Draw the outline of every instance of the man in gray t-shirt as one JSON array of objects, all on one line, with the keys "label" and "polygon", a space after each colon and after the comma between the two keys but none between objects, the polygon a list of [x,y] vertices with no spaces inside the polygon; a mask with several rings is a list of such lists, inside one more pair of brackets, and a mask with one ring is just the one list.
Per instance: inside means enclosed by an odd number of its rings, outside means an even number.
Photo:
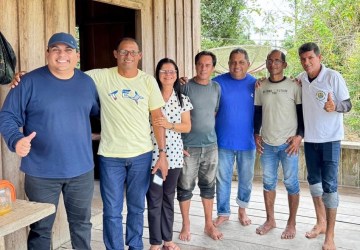
[{"label": "man in gray t-shirt", "polygon": [[197,178],[205,214],[205,225],[204,232],[210,237],[215,240],[222,239],[223,235],[213,224],[212,219],[213,201],[215,194],[215,187],[218,158],[217,141],[215,130],[215,115],[218,109],[220,97],[220,86],[215,82],[210,79],[216,64],[216,58],[214,54],[207,51],[202,51],[195,56],[195,63],[197,75],[182,87],[182,92],[190,98],[194,108],[191,112],[191,119],[192,127],[190,133],[182,135],[184,146],[184,164],[178,180],[177,193],[177,198],[179,202],[183,220],[182,227],[179,237],[180,240],[189,241],[191,237],[190,230],[190,222],[189,215],[190,203]]},{"label": "man in gray t-shirt", "polygon": [[276,226],[274,215],[274,206],[276,194],[276,188],[278,177],[278,169],[280,161],[283,169],[284,183],[288,194],[289,212],[289,216],[286,227],[281,236],[282,239],[294,239],[296,232],[296,217],[299,201],[299,194],[300,190],[298,176],[298,152],[301,141],[304,134],[304,128],[302,115],[301,92],[301,87],[296,84],[291,80],[285,77],[283,72],[287,65],[284,53],[278,50],[274,50],[269,53],[266,62],[266,66],[271,76],[262,82],[261,87],[256,89],[255,96],[255,105],[254,130],[256,141],[257,152],[261,155],[260,159],[263,172],[263,180],[264,198],[266,210],[266,219],[265,223],[256,229],[256,233],[263,236]]},{"label": "man in gray t-shirt", "polygon": [[220,92],[220,87],[218,83],[211,80],[210,79],[206,85],[197,82],[196,77],[190,79],[187,84],[182,86],[182,92],[189,97],[193,105],[196,109],[191,110],[191,115],[192,127],[190,133],[186,133],[182,135],[184,146],[191,147],[207,147],[213,145],[217,143],[217,139],[215,129],[215,117],[214,113],[218,111]]}]

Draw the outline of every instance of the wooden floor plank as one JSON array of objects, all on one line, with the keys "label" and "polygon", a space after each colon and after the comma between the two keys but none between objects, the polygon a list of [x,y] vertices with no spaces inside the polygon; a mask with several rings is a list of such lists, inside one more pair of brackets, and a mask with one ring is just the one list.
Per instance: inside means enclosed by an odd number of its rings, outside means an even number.
[{"label": "wooden floor plank", "polygon": [[[324,235],[320,235],[318,238],[309,240],[304,237],[306,231],[310,230],[313,226],[315,222],[315,212],[307,183],[301,183],[300,202],[297,217],[297,234],[294,240],[281,240],[280,236],[286,225],[288,214],[287,195],[286,190],[281,182],[278,184],[275,208],[275,215],[277,227],[264,236],[257,235],[255,231],[258,226],[264,223],[266,216],[263,198],[263,191],[261,181],[256,180],[253,185],[251,201],[247,212],[252,221],[252,225],[244,227],[237,221],[237,213],[238,207],[236,203],[237,182],[233,182],[232,186],[231,203],[231,216],[228,222],[223,223],[219,228],[224,233],[224,239],[220,241],[215,241],[210,238],[203,232],[204,226],[203,208],[198,188],[195,189],[190,209],[191,230],[192,236],[191,241],[187,242],[180,241],[178,237],[181,230],[182,222],[180,210],[177,202],[175,199],[174,233],[173,240],[184,250],[198,250],[217,249],[234,250],[238,249],[245,250],[265,250],[292,249],[299,250],[307,249],[314,250],[321,249],[324,239]],[[339,187],[340,203],[338,210],[335,232],[335,241],[338,249],[360,249],[359,237],[360,233],[360,189]],[[101,250],[105,249],[102,240],[102,225],[99,224],[93,227],[92,234],[92,249]],[[144,242],[144,249],[149,249],[149,236],[147,218],[147,211],[145,211],[143,242]],[[60,249],[70,249],[72,244],[68,243],[63,245]],[[123,210],[124,218],[123,227],[125,230],[126,224],[126,209]],[[216,218],[216,198],[213,210],[213,218]]]}]

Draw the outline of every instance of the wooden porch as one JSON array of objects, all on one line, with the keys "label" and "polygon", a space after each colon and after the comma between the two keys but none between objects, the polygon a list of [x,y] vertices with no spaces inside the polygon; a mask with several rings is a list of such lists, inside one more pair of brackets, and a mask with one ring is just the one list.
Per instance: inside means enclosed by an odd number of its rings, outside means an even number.
[{"label": "wooden porch", "polygon": [[[309,191],[306,183],[301,183],[301,195],[297,218],[297,234],[294,240],[281,240],[280,237],[283,230],[285,228],[288,215],[287,198],[286,191],[281,181],[278,186],[275,208],[277,227],[266,235],[260,236],[255,233],[255,229],[265,221],[265,211],[262,192],[262,187],[261,180],[257,177],[254,183],[252,196],[250,206],[247,211],[252,220],[252,225],[245,227],[241,226],[237,219],[237,206],[235,200],[237,189],[237,182],[233,182],[231,203],[232,209],[232,215],[229,221],[220,226],[220,230],[224,233],[224,239],[220,241],[215,241],[211,239],[203,233],[204,221],[202,205],[199,195],[199,190],[196,188],[190,209],[192,238],[190,242],[183,242],[178,239],[182,221],[179,206],[175,200],[175,206],[174,241],[184,250],[223,249],[230,250],[237,249],[248,250],[252,249],[261,250],[288,249],[302,249],[320,250],[324,239],[324,235],[319,236],[318,238],[309,240],[304,237],[306,231],[311,229],[315,221],[315,213]],[[359,237],[360,233],[360,192],[359,188],[339,187],[340,200],[335,231],[337,249],[360,249]],[[94,196],[93,209],[94,212],[92,236],[92,248],[95,250],[101,250],[105,249],[102,239],[102,234],[101,199],[99,193],[99,183],[97,182]],[[145,220],[143,241],[145,250],[149,248],[148,235],[147,218],[145,213]],[[58,250],[71,249],[71,244],[68,242],[60,247]],[[213,217],[216,218],[216,205],[214,209]]]}]

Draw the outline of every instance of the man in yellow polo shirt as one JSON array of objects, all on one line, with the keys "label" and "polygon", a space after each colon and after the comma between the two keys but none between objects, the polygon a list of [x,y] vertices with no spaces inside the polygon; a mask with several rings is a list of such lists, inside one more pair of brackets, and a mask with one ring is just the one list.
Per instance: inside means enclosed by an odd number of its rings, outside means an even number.
[{"label": "man in yellow polo shirt", "polygon": [[[98,153],[100,161],[100,188],[104,207],[103,212],[103,236],[106,249],[124,249],[122,222],[122,215],[124,192],[126,192],[127,212],[125,244],[131,249],[143,249],[142,235],[143,231],[143,214],[145,206],[145,196],[149,186],[153,145],[151,140],[149,119],[150,113],[152,119],[162,116],[160,108],[165,104],[155,78],[138,69],[138,64],[142,55],[135,40],[131,38],[124,38],[119,43],[117,47],[113,52],[114,56],[117,60],[117,67],[105,69],[97,69],[85,72],[92,77],[96,84],[101,104],[101,139]],[[153,173],[160,169],[165,180],[168,169],[165,146],[165,130],[161,127],[153,127],[160,154],[158,161],[154,168]]]}]

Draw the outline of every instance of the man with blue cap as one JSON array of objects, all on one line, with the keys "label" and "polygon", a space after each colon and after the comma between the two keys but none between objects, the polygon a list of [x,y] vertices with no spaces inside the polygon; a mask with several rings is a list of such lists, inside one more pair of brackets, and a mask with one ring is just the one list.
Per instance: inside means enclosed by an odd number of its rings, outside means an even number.
[{"label": "man with blue cap", "polygon": [[[57,207],[60,194],[63,194],[65,207],[68,219],[72,245],[73,249],[90,249],[91,231],[91,204],[93,193],[93,170],[94,166],[92,153],[90,115],[98,115],[99,111],[98,97],[95,85],[91,78],[76,68],[79,58],[77,43],[72,35],[65,33],[56,33],[49,40],[46,55],[48,64],[32,71],[23,76],[21,80],[22,84],[10,91],[0,112],[0,130],[10,150],[14,152],[22,158],[20,169],[25,173],[25,192],[30,201],[52,203]],[[28,249],[47,250],[51,248],[51,236],[55,213],[31,225],[28,240]],[[18,131],[21,126],[24,132]]]}]

